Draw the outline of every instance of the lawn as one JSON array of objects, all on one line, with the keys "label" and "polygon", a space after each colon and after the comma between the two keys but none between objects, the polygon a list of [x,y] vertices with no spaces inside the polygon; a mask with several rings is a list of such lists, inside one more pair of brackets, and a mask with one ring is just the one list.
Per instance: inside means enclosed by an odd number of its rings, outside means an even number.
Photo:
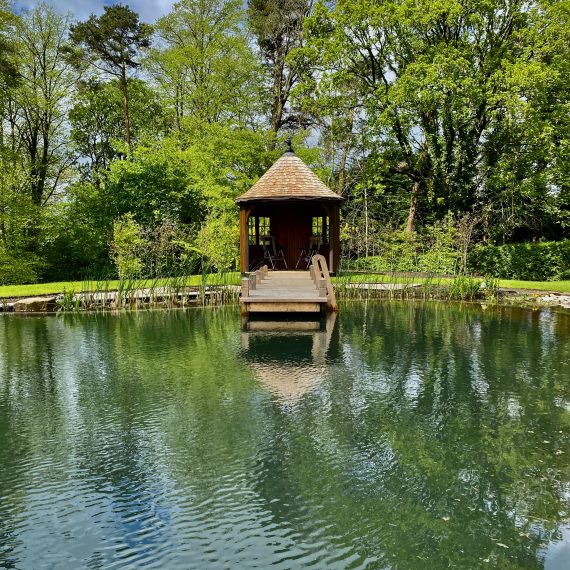
[{"label": "lawn", "polygon": [[[404,276],[387,273],[356,273],[346,273],[332,279],[338,283],[402,283],[406,284],[421,283],[428,281],[434,284],[447,284],[451,282],[453,278],[445,277],[428,277]],[[500,288],[517,289],[524,289],[546,291],[553,291],[565,293],[570,293],[570,280],[558,281],[537,281],[505,280],[500,279],[499,284]]]},{"label": "lawn", "polygon": [[[119,286],[119,280],[108,280],[104,281],[81,281],[59,282],[42,283],[22,285],[10,285],[0,286],[0,298],[10,298],[57,294],[66,291],[79,292],[101,290],[116,290]],[[183,284],[179,278],[170,279],[166,278],[153,280],[138,279],[129,281],[128,289],[173,285],[175,280],[177,286],[184,285],[197,287],[205,282],[205,286],[226,285],[240,285],[240,275],[237,271],[231,273],[188,276]]]},{"label": "lawn", "polygon": [[570,293],[570,280],[558,281],[531,281],[509,280],[500,280],[500,286],[504,288],[523,289],[534,289],[544,291],[553,291],[565,293]]},{"label": "lawn", "polygon": [[[0,286],[0,298],[28,297],[61,293],[65,290],[77,292],[102,289],[109,290],[117,289],[119,285],[119,280],[109,280],[104,282],[86,281],[40,283],[25,285],[10,285]],[[448,284],[452,278],[438,278],[406,277],[382,274],[350,273],[332,279],[338,283],[388,283],[422,283],[427,280],[433,283]],[[499,280],[500,287],[505,288],[563,292],[570,293],[570,280],[560,281],[535,281]],[[240,274],[236,272],[222,274],[196,275],[187,277],[184,286],[199,286],[205,281],[206,286],[225,285],[240,285]],[[142,288],[150,286],[172,285],[173,281],[168,279],[148,280],[134,280],[129,283],[129,288]],[[179,279],[176,285],[180,285]]]}]

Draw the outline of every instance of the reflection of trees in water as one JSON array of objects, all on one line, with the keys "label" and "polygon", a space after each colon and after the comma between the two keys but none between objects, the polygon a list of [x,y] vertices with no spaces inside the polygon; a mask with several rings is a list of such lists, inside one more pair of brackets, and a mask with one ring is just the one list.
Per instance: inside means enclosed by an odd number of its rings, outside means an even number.
[{"label": "reflection of trees in water", "polygon": [[[250,397],[229,338],[239,339],[235,311],[193,311],[168,313],[163,312],[111,315],[86,315],[61,318],[11,321],[0,333],[2,352],[11,356],[0,364],[0,407],[14,412],[0,415],[0,437],[11,437],[9,444],[0,446],[0,454],[5,452],[0,479],[0,491],[17,479],[20,493],[9,496],[10,514],[2,518],[0,533],[17,536],[22,524],[15,505],[20,500],[22,513],[32,491],[58,479],[92,497],[90,511],[86,506],[85,523],[82,532],[93,530],[93,547],[102,547],[100,528],[124,538],[131,548],[149,548],[170,543],[165,536],[177,530],[167,525],[173,514],[168,495],[172,487],[203,483],[204,496],[216,482],[216,462],[220,473],[232,462],[231,452],[245,459],[256,453],[247,445],[250,429],[241,418],[242,403]],[[45,462],[58,467],[46,474],[38,473]],[[74,416],[66,404],[72,395],[76,402]],[[145,525],[161,531],[137,535]],[[6,548],[0,557],[0,566],[8,560]],[[58,498],[53,496],[53,505],[56,510]],[[56,366],[47,366],[53,357]],[[114,555],[106,548],[106,556]]]},{"label": "reflection of trees in water", "polygon": [[[304,492],[321,514],[331,510],[327,520],[341,536],[353,535],[362,552],[371,552],[395,567],[424,567],[427,559],[437,567],[478,567],[486,557],[505,567],[539,567],[536,556],[541,544],[556,536],[562,513],[569,509],[563,495],[568,482],[565,454],[555,455],[556,450],[568,452],[568,413],[556,401],[568,402],[568,336],[555,338],[542,328],[500,313],[487,315],[478,310],[455,307],[375,304],[361,310],[354,306],[350,319],[341,319],[346,372],[330,383],[328,407],[311,406],[304,421],[296,424],[307,429],[295,434],[294,447],[287,456],[293,463],[284,468],[298,472]],[[297,458],[313,456],[311,465]],[[519,382],[512,382],[513,373],[524,378]]]},{"label": "reflection of trees in water", "polygon": [[[0,451],[0,484],[20,476],[19,492],[8,495],[11,511],[0,519],[0,542],[14,546],[11,556],[4,549],[0,560],[16,559],[18,507],[22,513],[28,499],[22,490],[34,484],[34,467],[46,461],[61,466],[49,475],[63,481],[76,475],[86,491],[109,499],[104,517],[121,533],[134,537],[144,524],[159,529],[138,546],[161,548],[184,530],[178,526],[180,517],[228,521],[236,500],[218,493],[228,483],[244,501],[240,508],[255,514],[269,513],[273,524],[318,550],[325,543],[331,556],[344,550],[377,561],[371,565],[399,568],[485,567],[522,568],[541,567],[536,557],[541,544],[553,538],[569,505],[562,499],[568,486],[569,414],[563,407],[570,401],[568,324],[561,316],[502,310],[486,313],[473,307],[372,303],[345,306],[325,350],[310,336],[293,346],[285,362],[276,345],[249,347],[253,354],[246,358],[236,310],[163,312],[0,322]],[[299,377],[292,391],[279,386],[279,374]]]},{"label": "reflection of trees in water", "polygon": [[[25,517],[26,498],[21,481],[26,475],[26,468],[32,456],[40,450],[45,450],[49,434],[61,427],[65,421],[61,416],[59,385],[54,376],[54,340],[50,335],[49,319],[24,319],[11,315],[0,319],[0,418],[0,564],[7,568],[17,567],[17,550],[23,546],[18,534],[18,522]],[[47,447],[52,458],[58,453],[57,448],[52,445]],[[32,416],[38,418],[38,422],[29,427],[27,419]],[[41,355],[38,354],[38,347],[42,347]]]}]

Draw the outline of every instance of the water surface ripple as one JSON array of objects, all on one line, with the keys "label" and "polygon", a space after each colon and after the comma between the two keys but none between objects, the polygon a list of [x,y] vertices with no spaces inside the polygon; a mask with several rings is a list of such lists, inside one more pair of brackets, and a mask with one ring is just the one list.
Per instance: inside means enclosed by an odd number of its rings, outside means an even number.
[{"label": "water surface ripple", "polygon": [[0,324],[0,568],[174,569],[239,568],[344,568],[397,569],[490,568],[568,570],[570,554],[570,316],[556,313],[440,304],[356,303],[344,306],[338,317],[315,330],[244,332],[235,308],[29,318],[3,315]]}]

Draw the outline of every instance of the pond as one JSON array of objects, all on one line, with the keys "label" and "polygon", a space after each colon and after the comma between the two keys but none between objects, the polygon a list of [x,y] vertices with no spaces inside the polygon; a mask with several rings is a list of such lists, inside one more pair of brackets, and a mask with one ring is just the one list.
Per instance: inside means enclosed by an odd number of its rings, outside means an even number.
[{"label": "pond", "polygon": [[307,568],[473,569],[478,568],[570,568],[570,316],[546,311],[435,304],[372,302],[345,304],[334,322],[300,325],[299,330],[267,330],[258,322],[244,333],[236,307],[209,309],[20,318],[5,314],[0,320],[0,568]]}]

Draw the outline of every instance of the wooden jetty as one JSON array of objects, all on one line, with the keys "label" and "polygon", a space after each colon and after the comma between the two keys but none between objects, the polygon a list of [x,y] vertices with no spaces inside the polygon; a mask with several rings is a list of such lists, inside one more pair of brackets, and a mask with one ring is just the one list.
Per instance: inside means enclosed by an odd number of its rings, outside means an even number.
[{"label": "wooden jetty", "polygon": [[306,271],[269,271],[266,265],[242,279],[241,307],[243,316],[252,313],[319,313],[334,312],[338,310],[334,292],[325,258],[321,255],[315,255],[312,259],[310,269]]}]

